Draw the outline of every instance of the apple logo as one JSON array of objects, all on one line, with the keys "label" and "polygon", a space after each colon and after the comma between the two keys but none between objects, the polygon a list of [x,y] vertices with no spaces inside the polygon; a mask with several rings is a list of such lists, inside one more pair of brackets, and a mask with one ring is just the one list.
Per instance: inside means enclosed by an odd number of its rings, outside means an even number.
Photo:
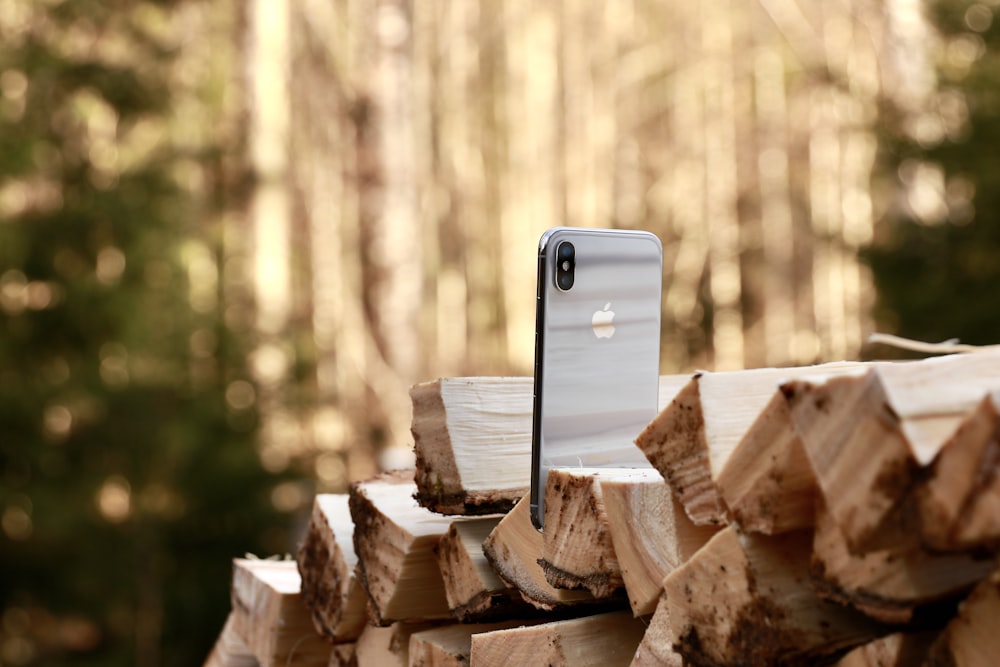
[{"label": "apple logo", "polygon": [[603,309],[595,312],[592,319],[592,325],[594,333],[597,338],[610,338],[614,335],[615,329],[613,322],[615,312],[610,310],[611,303],[607,302]]}]

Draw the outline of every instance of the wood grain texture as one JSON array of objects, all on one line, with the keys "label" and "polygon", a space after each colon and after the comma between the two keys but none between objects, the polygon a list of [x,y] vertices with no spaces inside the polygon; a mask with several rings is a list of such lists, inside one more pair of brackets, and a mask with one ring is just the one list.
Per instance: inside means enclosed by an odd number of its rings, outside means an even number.
[{"label": "wood grain texture", "polygon": [[662,594],[657,603],[655,612],[651,618],[633,659],[630,667],[684,667],[684,660],[682,656],[674,647],[675,640],[669,617],[669,604]]},{"label": "wood grain texture", "polygon": [[231,613],[227,618],[222,631],[203,667],[260,667],[255,655],[236,631],[234,615]]},{"label": "wood grain texture", "polygon": [[948,625],[932,646],[925,664],[929,667],[989,667],[1000,664],[1000,634],[997,630],[997,620],[1000,616],[1000,573],[995,572],[980,583],[960,606],[957,616]]}]

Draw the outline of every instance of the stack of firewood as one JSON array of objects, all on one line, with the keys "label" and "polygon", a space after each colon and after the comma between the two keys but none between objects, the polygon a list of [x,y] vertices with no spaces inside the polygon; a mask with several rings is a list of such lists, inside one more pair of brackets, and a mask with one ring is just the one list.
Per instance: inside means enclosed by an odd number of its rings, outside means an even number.
[{"label": "stack of firewood", "polygon": [[998,665],[1000,655],[1000,349],[912,362],[856,363],[662,377],[660,414],[635,440],[654,467],[647,469],[557,469],[548,476],[544,533],[531,527],[526,499],[530,462],[531,379],[464,378],[422,384],[411,389],[417,469],[355,483],[347,495],[319,495],[296,561],[235,561],[232,615],[208,663],[212,665],[780,665]]}]

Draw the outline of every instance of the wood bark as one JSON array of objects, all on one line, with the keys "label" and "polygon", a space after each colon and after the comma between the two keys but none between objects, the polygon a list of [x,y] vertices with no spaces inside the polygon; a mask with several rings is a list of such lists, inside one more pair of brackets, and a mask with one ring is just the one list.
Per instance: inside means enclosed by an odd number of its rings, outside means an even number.
[{"label": "wood bark", "polygon": [[466,667],[470,664],[472,637],[477,634],[525,625],[521,620],[508,620],[502,622],[490,623],[449,625],[421,631],[410,635],[408,651],[410,667]]},{"label": "wood bark", "polygon": [[655,612],[651,618],[631,664],[635,667],[684,667],[684,660],[682,656],[674,647],[675,639],[673,635],[669,617],[669,604],[662,594],[658,601]]},{"label": "wood bark", "polygon": [[530,503],[525,496],[498,524],[483,543],[483,550],[494,570],[507,584],[517,589],[525,601],[539,609],[549,611],[564,607],[596,603],[594,597],[587,591],[558,589],[549,584],[539,563],[543,550],[543,537],[534,527],[530,518]]},{"label": "wood bark", "polygon": [[409,390],[413,406],[412,431],[417,462],[417,498],[421,505],[445,514],[484,514],[509,511],[517,500],[529,491],[531,458],[532,378],[450,378],[415,385]]},{"label": "wood bark", "polygon": [[809,587],[809,560],[811,537],[809,531],[799,531],[778,536],[740,534],[733,525],[716,534],[693,558],[665,578],[664,589],[669,608],[669,621],[678,651],[693,664],[746,666],[811,665],[844,649],[867,642],[885,632],[879,624],[848,608],[820,599]]},{"label": "wood bark", "polygon": [[[763,369],[715,373],[702,372],[692,378],[639,436],[636,443],[668,482],[694,523],[725,525],[730,519],[730,512],[719,486],[719,477],[761,413],[772,400],[781,383],[797,376],[846,372],[854,366],[850,364],[831,364],[822,366],[780,369]],[[800,461],[779,449],[769,463],[749,471],[764,478],[776,476],[786,479],[789,496],[808,494],[811,483],[810,475],[801,471]],[[787,449],[792,443],[779,443],[779,448]],[[734,473],[730,473],[728,484],[733,484]],[[785,465],[794,467],[786,472]]]},{"label": "wood bark", "polygon": [[897,624],[909,623],[919,613],[924,624],[949,612],[947,606],[940,605],[966,593],[993,569],[995,557],[987,554],[933,553],[912,542],[901,543],[898,548],[874,551],[861,555],[852,555],[843,533],[831,515],[820,512],[814,536],[811,568],[818,591],[824,597],[853,607],[879,621]]},{"label": "wood bark", "polygon": [[665,576],[682,564],[710,539],[718,529],[713,526],[696,526],[686,514],[659,473],[651,468],[615,471],[600,471],[597,476],[604,503],[611,540],[632,610],[635,616],[653,614],[662,593],[662,582]]},{"label": "wood bark", "polygon": [[463,622],[479,619],[520,616],[534,610],[533,606],[528,605],[514,588],[502,581],[491,566],[483,551],[483,544],[501,519],[497,517],[453,522],[439,543],[437,553],[449,607],[453,615]]},{"label": "wood bark", "polygon": [[370,480],[353,484],[350,491],[350,511],[355,524],[354,544],[359,563],[361,582],[368,594],[370,621],[377,625],[386,625],[396,621],[414,619],[430,620],[451,618],[441,574],[434,551],[440,539],[447,531],[453,519],[439,515],[419,506],[413,498],[416,488],[411,470],[384,474]]},{"label": "wood bark", "polygon": [[228,616],[221,633],[203,667],[259,667],[259,663],[251,650],[236,631],[234,615],[232,613]]},{"label": "wood bark", "polygon": [[365,592],[355,575],[357,560],[353,543],[354,526],[350,514],[348,494],[321,494],[316,496],[310,520],[297,557],[298,568],[302,581],[302,598],[311,613],[317,632],[333,642],[352,642],[360,635],[367,618]]},{"label": "wood bark", "polygon": [[629,665],[639,644],[645,627],[641,620],[633,618],[628,612],[612,612],[586,617],[472,635],[471,664],[487,667],[527,664],[574,667]]},{"label": "wood bark", "polygon": [[980,583],[960,606],[957,616],[952,620],[934,643],[924,664],[928,667],[988,667],[1000,664],[1000,635],[997,631],[997,620],[1000,616],[1000,573],[995,572]]},{"label": "wood bark", "polygon": [[549,470],[545,492],[545,529],[543,533],[542,568],[549,583],[556,588],[576,589],[585,588],[596,598],[609,598],[624,586],[621,569],[613,545],[599,480],[602,470],[595,468],[554,468]]},{"label": "wood bark", "polygon": [[301,579],[294,561],[234,559],[231,595],[235,631],[255,655],[261,667],[281,667],[287,664],[294,664],[306,667],[327,667],[332,647],[315,632],[309,613],[300,596]]}]

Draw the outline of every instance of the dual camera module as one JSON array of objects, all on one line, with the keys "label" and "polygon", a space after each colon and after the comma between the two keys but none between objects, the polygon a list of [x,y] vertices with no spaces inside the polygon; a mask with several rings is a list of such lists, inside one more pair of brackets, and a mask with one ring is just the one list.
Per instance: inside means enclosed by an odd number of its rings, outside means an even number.
[{"label": "dual camera module", "polygon": [[568,291],[573,287],[575,279],[575,249],[572,243],[565,241],[558,245],[556,253],[556,270],[555,281],[558,288],[563,291]]}]

